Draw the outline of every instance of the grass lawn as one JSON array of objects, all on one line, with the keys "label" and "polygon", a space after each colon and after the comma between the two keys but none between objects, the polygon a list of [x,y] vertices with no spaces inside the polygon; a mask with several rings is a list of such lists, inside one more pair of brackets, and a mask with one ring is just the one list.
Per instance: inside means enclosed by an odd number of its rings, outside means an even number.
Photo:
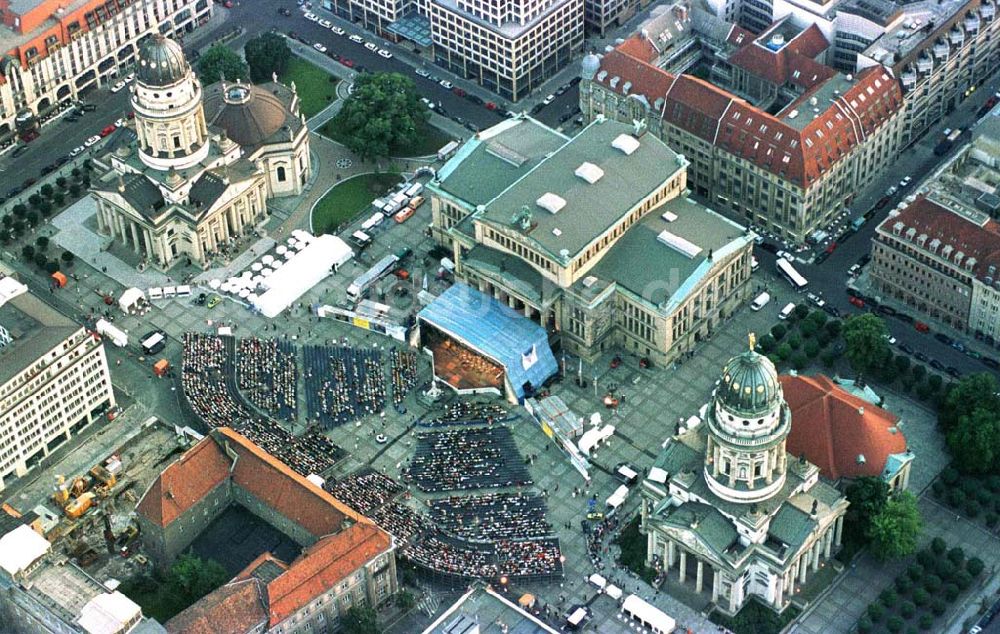
[{"label": "grass lawn", "polygon": [[313,229],[315,233],[333,232],[338,226],[350,221],[370,205],[371,201],[385,193],[388,189],[402,180],[398,173],[370,173],[354,177],[336,186],[321,199],[313,209]]},{"label": "grass lawn", "polygon": [[300,107],[302,112],[308,119],[332,103],[336,98],[336,89],[337,81],[333,76],[311,63],[293,55],[290,60],[287,71],[279,77],[280,81],[288,85],[294,81],[300,100]]},{"label": "grass lawn", "polygon": [[[416,143],[403,147],[394,147],[391,151],[392,156],[399,157],[415,157],[436,154],[441,148],[454,139],[438,128],[426,122],[421,131],[420,137]],[[336,124],[336,119],[332,119],[319,130],[322,134],[335,141],[344,144],[344,138],[341,130]]]}]

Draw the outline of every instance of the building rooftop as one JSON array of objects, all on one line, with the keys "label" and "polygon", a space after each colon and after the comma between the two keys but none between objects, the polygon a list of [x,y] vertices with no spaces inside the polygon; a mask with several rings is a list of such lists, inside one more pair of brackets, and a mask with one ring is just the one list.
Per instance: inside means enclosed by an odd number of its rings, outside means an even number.
[{"label": "building rooftop", "polygon": [[[628,54],[624,44],[604,56],[594,82],[611,91],[637,100],[661,115],[665,121],[725,151],[803,187],[811,185],[900,108],[903,99],[899,83],[880,67],[867,68],[849,79],[812,60],[808,55],[821,52],[826,40],[811,27],[793,41],[799,44],[785,44],[776,53],[755,41],[744,44],[730,60],[768,83],[797,83],[805,92],[794,104],[775,116],[715,85],[690,75],[677,75]],[[774,57],[782,55],[785,63],[779,63]]]},{"label": "building rooftop", "polygon": [[550,627],[530,613],[488,587],[472,587],[428,627],[421,634],[467,634],[472,631],[481,634],[558,634],[556,630]]},{"label": "building rooftop", "polygon": [[439,171],[431,186],[475,206],[484,205],[493,199],[533,168],[548,155],[563,146],[570,138],[527,116],[521,115],[506,120],[478,134],[462,145],[456,154]]},{"label": "building rooftop", "polygon": [[[752,238],[744,228],[689,199],[679,197],[667,201],[626,232],[590,271],[588,276],[573,285],[574,292],[586,296],[595,283],[589,277],[597,277],[598,281],[617,284],[650,303],[671,311],[673,299],[681,300],[693,286],[707,275],[715,258],[723,258],[750,242]],[[668,222],[663,216],[674,219]]]},{"label": "building rooftop", "polygon": [[871,44],[862,54],[866,57],[897,70],[903,68],[915,59],[919,52],[934,43],[940,35],[946,35],[955,23],[959,21],[968,9],[977,9],[984,4],[981,0],[923,0],[902,4],[896,13],[888,13],[885,33]]},{"label": "building rooftop", "polygon": [[0,568],[12,577],[21,573],[44,555],[49,552],[51,546],[48,541],[29,526],[23,524],[0,537]]},{"label": "building rooftop", "polygon": [[217,589],[170,619],[165,625],[166,630],[172,634],[216,634],[220,632],[248,632],[267,624],[268,618],[266,603],[266,585],[254,578],[250,578],[231,582]]},{"label": "building rooftop", "polygon": [[[687,162],[651,133],[636,137],[633,126],[609,120],[598,119],[594,121],[576,136],[546,158],[487,205],[485,211],[477,217],[478,221],[506,227],[524,225],[530,228],[521,229],[533,243],[556,259],[566,263],[617,222],[631,209],[686,167]],[[580,169],[586,162],[596,166],[600,175]]]},{"label": "building rooftop", "polygon": [[5,345],[0,344],[0,387],[45,354],[83,328],[61,314],[28,291],[27,287],[11,277],[0,278],[0,327],[7,332],[11,341]]},{"label": "building rooftop", "polygon": [[881,476],[890,455],[907,452],[906,438],[898,427],[897,416],[842,389],[825,376],[782,375],[780,379],[792,416],[792,428],[787,440],[787,450],[790,455],[802,456],[819,467],[822,475],[834,481],[842,477]]},{"label": "building rooftop", "polygon": [[[568,4],[573,4],[578,0],[557,0],[549,2],[546,8],[528,22],[521,24],[514,20],[510,20],[498,25],[461,8],[457,0],[430,0],[436,4],[507,39],[517,39],[535,27],[555,12],[561,10]],[[582,4],[581,2],[578,17],[579,29],[583,28],[583,15]],[[573,25],[566,25],[566,28],[573,28]],[[521,72],[516,70],[515,75]]]}]

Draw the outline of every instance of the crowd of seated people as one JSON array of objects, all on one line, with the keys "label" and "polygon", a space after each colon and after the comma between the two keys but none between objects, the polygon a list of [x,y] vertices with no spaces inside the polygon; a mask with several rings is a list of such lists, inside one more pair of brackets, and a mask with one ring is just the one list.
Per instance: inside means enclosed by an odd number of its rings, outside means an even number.
[{"label": "crowd of seated people", "polygon": [[310,418],[327,428],[337,426],[370,415],[382,413],[386,398],[385,376],[380,353],[374,349],[355,348],[347,346],[305,346],[304,353],[306,388],[306,400]]},{"label": "crowd of seated people", "polygon": [[286,421],[295,421],[297,416],[297,401],[296,394],[298,367],[295,348],[287,340],[250,338],[240,339],[237,348],[236,366],[237,370],[237,385],[242,395],[257,408],[268,415]]},{"label": "crowd of seated people", "polygon": [[240,433],[302,475],[321,474],[329,469],[346,455],[342,449],[313,429],[300,436],[296,436],[287,431],[275,420],[253,413],[237,391],[235,366],[236,342],[232,337],[186,333],[184,337],[184,347],[182,363],[182,388],[187,401],[208,428],[227,426]]},{"label": "crowd of seated people", "polygon": [[416,386],[418,378],[418,358],[416,352],[401,351],[394,348],[390,351],[390,374],[392,386],[392,399],[393,405],[400,405],[408,393]]},{"label": "crowd of seated people", "polygon": [[546,508],[545,500],[536,493],[510,493],[488,494],[477,496],[451,496],[430,502],[431,518],[435,525],[445,532],[465,539],[478,540],[548,537],[552,535],[552,526],[545,520]]},{"label": "crowd of seated people", "polygon": [[413,482],[421,491],[432,492],[504,487],[526,485],[532,483],[509,429],[504,426],[494,426],[487,428],[466,428],[437,432],[428,432],[417,434],[417,441],[413,458],[404,470],[404,479]]}]

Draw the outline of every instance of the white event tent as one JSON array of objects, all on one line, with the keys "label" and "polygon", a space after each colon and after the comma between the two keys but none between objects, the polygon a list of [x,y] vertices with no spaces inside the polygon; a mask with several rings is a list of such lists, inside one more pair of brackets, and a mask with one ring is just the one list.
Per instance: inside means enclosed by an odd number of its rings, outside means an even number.
[{"label": "white event tent", "polygon": [[328,275],[353,257],[354,252],[340,237],[324,234],[313,239],[307,246],[284,265],[265,278],[260,284],[263,290],[253,302],[254,307],[266,317],[273,318],[290,306],[304,294]]}]

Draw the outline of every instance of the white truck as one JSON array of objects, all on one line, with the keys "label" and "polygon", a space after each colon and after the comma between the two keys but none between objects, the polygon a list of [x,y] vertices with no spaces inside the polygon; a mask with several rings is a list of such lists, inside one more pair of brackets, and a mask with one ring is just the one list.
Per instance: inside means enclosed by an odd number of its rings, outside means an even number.
[{"label": "white truck", "polygon": [[105,337],[115,345],[121,348],[127,346],[128,342],[128,338],[127,334],[112,324],[108,321],[100,318],[96,323],[96,330],[101,336]]}]

